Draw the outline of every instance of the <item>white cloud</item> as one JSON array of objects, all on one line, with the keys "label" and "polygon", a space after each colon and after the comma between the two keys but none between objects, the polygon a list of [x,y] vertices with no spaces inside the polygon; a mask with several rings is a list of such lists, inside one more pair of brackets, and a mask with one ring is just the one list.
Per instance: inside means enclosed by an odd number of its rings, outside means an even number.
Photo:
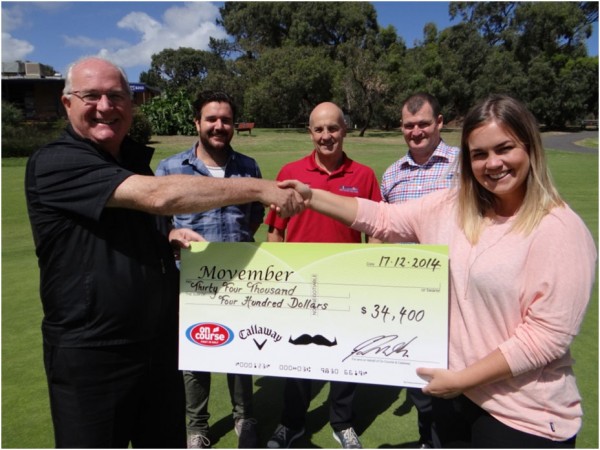
[{"label": "white cloud", "polygon": [[119,21],[117,25],[120,28],[130,29],[137,31],[143,35],[143,39],[145,40],[149,37],[154,37],[162,30],[162,25],[147,14],[143,12],[132,12]]},{"label": "white cloud", "polygon": [[94,49],[101,48],[109,48],[113,49],[129,45],[126,41],[120,39],[114,38],[102,39],[102,40],[90,38],[85,36],[69,36],[63,35],[62,38],[64,42],[68,47],[85,48],[90,48]]},{"label": "white cloud", "polygon": [[32,15],[38,10],[42,11],[46,14],[54,14],[59,13],[64,10],[68,9],[68,3],[59,1],[44,1],[40,2],[2,2],[2,31],[9,33],[18,29],[31,29],[34,25],[31,19]]},{"label": "white cloud", "polygon": [[23,10],[18,3],[9,7],[4,3],[2,6],[2,40],[1,44],[2,54],[1,58],[3,62],[9,62],[17,60],[24,60],[28,54],[32,53],[34,49],[33,45],[27,41],[15,38],[9,33],[23,27],[25,22],[25,15]]},{"label": "white cloud", "polygon": [[[157,20],[144,12],[131,12],[121,19],[117,24],[119,28],[131,30],[139,35],[139,40],[132,44],[120,43],[112,40],[96,47],[100,49],[99,54],[112,60],[123,67],[133,67],[141,65],[149,66],[151,62],[151,56],[167,48],[189,47],[200,50],[207,50],[210,37],[222,39],[227,37],[226,31],[214,23],[219,15],[218,8],[210,2],[189,2],[181,6],[174,6],[165,11],[161,21]],[[93,42],[100,45],[101,41],[85,40],[82,36],[75,38],[65,36],[65,40],[94,48]]]},{"label": "white cloud", "polygon": [[182,34],[194,33],[198,27],[207,23],[214,24],[215,20],[219,15],[218,8],[211,3],[196,2],[192,2],[180,7],[173,7],[167,10],[164,15],[165,25],[171,29],[179,29]]},{"label": "white cloud", "polygon": [[2,14],[2,29],[1,58],[3,62],[8,62],[18,60],[26,60],[28,55],[34,52],[35,46],[28,41],[14,37],[10,32],[18,32],[24,30],[30,30],[33,26],[30,19],[32,11],[38,8],[43,10],[52,12],[64,9],[66,4],[62,2],[3,2],[1,10]]},{"label": "white cloud", "polygon": [[34,46],[26,41],[14,38],[8,33],[2,32],[2,62],[9,62],[19,60],[25,60],[27,55],[33,52]]},{"label": "white cloud", "polygon": [[5,32],[9,32],[14,30],[22,26],[24,22],[24,14],[22,8],[17,6],[9,7],[3,4],[2,9],[2,30]]}]

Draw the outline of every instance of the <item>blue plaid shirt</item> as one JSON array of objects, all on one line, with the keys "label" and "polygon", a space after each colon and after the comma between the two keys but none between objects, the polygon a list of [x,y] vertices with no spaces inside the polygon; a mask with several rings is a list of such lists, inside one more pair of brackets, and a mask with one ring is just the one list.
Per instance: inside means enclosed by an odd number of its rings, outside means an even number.
[{"label": "blue plaid shirt", "polygon": [[388,167],[383,175],[380,188],[383,200],[389,203],[398,203],[411,199],[415,199],[437,190],[451,187],[458,180],[459,148],[449,146],[441,140],[434,152],[425,164],[419,165],[414,161],[409,152],[403,157]]},{"label": "blue plaid shirt", "polygon": [[[232,205],[199,213],[175,215],[173,219],[176,228],[190,228],[201,234],[208,242],[254,242],[254,231],[262,222],[265,210],[263,205],[258,202],[239,205]],[[195,154],[196,144],[191,149],[162,160],[159,164],[156,171],[157,176],[176,174],[212,176],[203,162]],[[263,178],[258,165],[254,159],[237,152],[230,148],[228,162],[225,169],[225,178],[234,177],[248,177]]]}]

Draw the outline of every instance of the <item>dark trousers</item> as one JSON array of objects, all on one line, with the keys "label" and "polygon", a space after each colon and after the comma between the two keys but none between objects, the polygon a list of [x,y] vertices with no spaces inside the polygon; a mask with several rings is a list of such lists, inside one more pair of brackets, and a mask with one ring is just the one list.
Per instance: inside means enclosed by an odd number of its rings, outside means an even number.
[{"label": "dark trousers", "polygon": [[[206,434],[209,428],[208,421],[210,415],[208,411],[208,407],[211,384],[211,372],[183,371],[186,395],[186,411],[188,420],[187,425],[188,431],[198,432]],[[233,416],[234,420],[241,418],[248,418],[252,416],[252,406],[253,384],[251,375],[234,374],[227,374],[227,380],[231,401],[233,408]]]},{"label": "dark trousers", "polygon": [[451,400],[436,398],[432,399],[434,427],[434,444],[436,448],[575,448],[576,436],[564,441],[556,441],[527,433],[514,429],[502,423],[464,396],[460,396]]},{"label": "dark trousers", "polygon": [[[309,407],[312,396],[311,391],[312,380],[287,378],[285,382],[284,395],[284,405],[281,424],[293,429],[298,430],[303,428],[305,424],[306,414]],[[328,396],[330,424],[335,431],[340,431],[352,426],[354,416],[352,404],[357,384],[345,382],[330,382],[330,391]]]},{"label": "dark trousers", "polygon": [[407,388],[407,395],[416,407],[418,415],[419,443],[433,446],[432,429],[432,398],[428,395],[423,393],[420,388]]},{"label": "dark trousers", "polygon": [[93,348],[63,348],[44,345],[44,359],[49,389],[51,411],[57,448],[126,448],[130,445],[134,448],[186,448],[185,421],[185,400],[182,376],[177,367],[177,349],[173,346],[167,349],[163,341],[140,344]]}]

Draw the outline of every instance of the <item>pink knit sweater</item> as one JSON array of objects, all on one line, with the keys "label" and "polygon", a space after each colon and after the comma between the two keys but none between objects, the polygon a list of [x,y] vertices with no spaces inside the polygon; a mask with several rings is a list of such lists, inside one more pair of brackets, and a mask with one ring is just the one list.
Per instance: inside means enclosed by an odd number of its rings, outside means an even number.
[{"label": "pink knit sweater", "polygon": [[583,222],[569,207],[553,209],[530,236],[510,231],[512,219],[500,220],[484,230],[477,245],[472,247],[459,227],[456,216],[456,190],[451,189],[430,194],[419,199],[399,204],[374,203],[360,199],[357,217],[352,227],[387,242],[416,242],[426,244],[448,244],[450,260],[450,325],[449,370],[461,370],[499,348],[510,366],[513,378],[475,388],[464,394],[506,425],[522,431],[556,440],[565,440],[576,434],[581,426],[582,409],[573,371],[569,347],[581,324],[594,282],[597,253],[593,239]]}]

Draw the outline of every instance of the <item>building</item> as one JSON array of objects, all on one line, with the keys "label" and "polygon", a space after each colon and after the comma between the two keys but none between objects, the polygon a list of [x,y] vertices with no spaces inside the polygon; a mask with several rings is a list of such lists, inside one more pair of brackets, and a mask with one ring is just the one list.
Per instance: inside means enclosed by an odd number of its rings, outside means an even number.
[{"label": "building", "polygon": [[60,74],[56,73],[48,75],[46,66],[36,63],[18,61],[9,63],[2,63],[2,81],[1,86],[2,100],[10,102],[22,110],[25,118],[32,120],[50,120],[67,116],[60,100],[65,81]]},{"label": "building", "polygon": [[[1,85],[2,101],[8,101],[22,110],[25,118],[29,120],[38,120],[43,121],[54,120],[66,116],[61,100],[62,93],[65,81],[62,75],[58,73],[50,73],[48,66],[38,63],[16,61],[18,62],[2,63],[2,81]],[[130,87],[133,93],[134,103],[139,106],[149,101],[156,95],[160,95],[160,91],[143,83],[130,83]]]},{"label": "building", "polygon": [[133,100],[136,105],[140,106],[149,101],[154,97],[160,95],[160,90],[156,88],[151,87],[143,83],[133,83],[129,82],[130,88],[133,94]]}]

